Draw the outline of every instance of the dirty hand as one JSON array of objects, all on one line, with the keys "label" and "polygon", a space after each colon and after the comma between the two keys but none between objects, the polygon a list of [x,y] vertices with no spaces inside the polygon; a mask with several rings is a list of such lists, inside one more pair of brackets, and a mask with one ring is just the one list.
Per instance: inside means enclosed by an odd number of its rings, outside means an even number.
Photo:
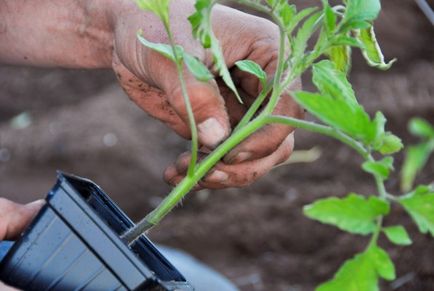
[{"label": "dirty hand", "polygon": [[[206,149],[213,149],[230,135],[231,130],[239,121],[260,90],[260,84],[254,77],[233,68],[236,61],[247,59],[255,61],[271,76],[276,68],[279,34],[277,26],[267,20],[226,7],[216,5],[212,17],[214,32],[220,43],[227,65],[231,69],[236,85],[243,94],[244,105],[239,103],[229,89],[219,82],[211,81],[206,83],[198,81],[186,71],[185,75],[188,90],[198,128],[200,146]],[[190,138],[187,114],[183,100],[175,66],[172,62],[159,54],[139,44],[135,36],[137,29],[142,29],[145,38],[153,42],[168,43],[164,28],[159,20],[150,13],[145,14],[132,5],[121,9],[115,23],[113,67],[123,88],[133,101],[152,116],[160,120],[184,138]],[[268,125],[248,138],[231,151],[200,183],[200,187],[213,188],[238,187],[248,185],[277,165],[287,160],[292,152],[294,140],[292,128],[280,125]],[[211,68],[212,64],[212,56],[191,36],[191,27],[187,20],[188,16],[193,13],[193,1],[171,1],[171,26],[176,43],[180,44],[190,53],[196,56]],[[167,168],[164,175],[167,182],[174,185],[180,182],[186,173],[190,157],[189,153],[183,153],[175,163]],[[276,114],[301,117],[301,111],[289,95],[284,95],[275,110]]]},{"label": "dirty hand", "polygon": [[[141,11],[131,0],[63,0],[59,1],[41,0],[35,6],[32,1],[18,0],[3,0],[0,6],[0,63],[49,67],[84,68],[88,69],[113,67],[123,88],[138,105],[151,115],[159,119],[184,138],[190,138],[187,116],[174,64],[157,53],[146,48],[137,41],[136,32],[141,28],[149,41],[168,43],[163,25],[154,15]],[[206,83],[199,82],[186,72],[187,85],[199,131],[199,141],[204,148],[213,149],[226,138],[257,95],[260,87],[257,80],[252,76],[234,69],[234,62],[249,59],[258,62],[271,77],[275,69],[277,60],[279,32],[276,26],[269,21],[226,7],[217,5],[213,11],[212,22],[214,33],[220,42],[227,65],[231,70],[239,91],[243,91],[244,105],[239,104],[227,88],[213,81]],[[286,160],[291,153],[293,145],[293,129],[282,125],[269,125],[254,134],[230,152],[201,183],[202,187],[217,188],[247,185],[266,173],[275,165]],[[171,12],[170,19],[175,41],[212,68],[212,56],[191,36],[191,26],[186,18],[194,12],[194,0],[171,1]],[[178,183],[185,174],[189,157],[186,153],[165,171],[165,179],[172,184]],[[288,95],[284,95],[275,111],[276,115],[301,116],[300,110]]]},{"label": "dirty hand", "polygon": [[[0,198],[0,240],[6,240],[15,239],[26,227],[31,221],[36,214],[44,204],[44,200],[38,200],[34,202],[24,205],[17,204],[4,198]],[[0,290],[8,291],[17,290],[5,285],[0,281]]]}]

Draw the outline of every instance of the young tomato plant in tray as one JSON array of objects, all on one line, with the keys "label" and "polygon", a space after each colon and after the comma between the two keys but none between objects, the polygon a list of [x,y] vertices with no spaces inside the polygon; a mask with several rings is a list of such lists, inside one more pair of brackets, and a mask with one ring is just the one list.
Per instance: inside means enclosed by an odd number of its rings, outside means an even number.
[{"label": "young tomato plant in tray", "polygon": [[[342,198],[334,197],[318,200],[304,208],[305,214],[311,218],[354,234],[371,237],[366,249],[343,263],[333,278],[317,287],[318,291],[339,290],[378,290],[379,279],[394,280],[396,276],[394,265],[388,254],[378,243],[379,236],[383,234],[393,243],[400,245],[409,245],[412,241],[402,225],[383,226],[383,218],[389,214],[391,203],[399,203],[410,214],[422,233],[434,234],[434,190],[428,186],[419,186],[411,190],[412,177],[415,166],[403,171],[408,181],[404,183],[407,194],[400,196],[393,195],[386,190],[385,183],[393,169],[393,154],[401,150],[402,144],[399,138],[385,129],[386,117],[379,111],[374,117],[370,116],[359,102],[347,77],[351,64],[351,50],[360,49],[368,64],[382,70],[388,69],[395,60],[386,63],[376,39],[373,24],[381,9],[380,0],[344,0],[340,5],[332,6],[325,0],[321,1],[321,6],[300,10],[283,0],[234,0],[239,4],[268,16],[278,26],[280,34],[277,67],[273,76],[268,76],[259,65],[249,60],[240,61],[235,64],[239,69],[257,77],[262,85],[262,90],[229,137],[201,161],[197,158],[198,147],[197,130],[184,78],[186,68],[199,80],[205,82],[219,76],[242,103],[226,64],[218,40],[212,31],[211,20],[212,9],[219,2],[215,0],[196,0],[194,14],[189,17],[193,35],[213,56],[213,66],[216,76],[211,73],[208,67],[175,43],[170,29],[169,0],[137,0],[138,7],[151,12],[160,18],[167,32],[169,44],[153,43],[144,38],[141,32],[137,33],[138,40],[145,46],[158,52],[175,63],[189,119],[191,134],[191,159],[186,177],[173,189],[160,205],[122,237],[129,243],[154,226],[177,205],[180,200],[234,147],[253,133],[268,124],[277,123],[310,131],[337,139],[355,150],[363,159],[362,169],[372,175],[378,193],[365,195],[351,193]],[[317,123],[273,114],[281,95],[289,90],[289,85],[309,69],[312,73],[312,80],[318,92],[299,91],[290,93],[297,103],[318,119]],[[425,136],[430,133],[432,146],[432,128],[423,127],[418,123],[418,132]],[[313,41],[313,46],[307,45]]]}]

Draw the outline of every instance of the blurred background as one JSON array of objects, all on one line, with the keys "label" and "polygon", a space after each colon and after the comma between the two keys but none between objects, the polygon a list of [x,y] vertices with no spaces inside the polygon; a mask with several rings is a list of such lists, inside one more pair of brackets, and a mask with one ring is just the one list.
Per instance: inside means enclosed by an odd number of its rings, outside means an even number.
[{"label": "blurred background", "polygon": [[[119,87],[111,71],[80,71],[0,66],[0,196],[24,203],[44,197],[54,183],[57,169],[87,177],[98,183],[134,219],[139,219],[156,206],[170,189],[162,180],[162,173],[165,167],[187,148],[187,143],[168,130],[160,123],[148,117],[129,100]],[[185,250],[226,275],[242,290],[313,290],[314,286],[331,277],[342,262],[364,248],[367,239],[346,234],[335,229],[307,219],[302,214],[302,206],[318,198],[333,195],[344,195],[351,191],[368,194],[375,190],[371,178],[360,170],[360,160],[352,150],[332,140],[306,132],[298,131],[296,135],[296,149],[309,149],[317,145],[322,151],[321,157],[314,163],[294,164],[278,168],[261,180],[247,188],[193,193],[150,234],[153,241]],[[414,116],[421,116],[434,123],[434,28],[413,0],[383,0],[383,12],[376,23],[377,34],[387,59],[396,57],[399,61],[386,73],[369,68],[363,61],[359,53],[355,53],[351,78],[358,96],[371,114],[381,109],[388,118],[388,128],[404,139],[407,145],[418,141],[407,132],[407,121]],[[431,237],[420,235],[404,212],[397,207],[386,221],[388,225],[400,222],[408,228],[414,241],[412,246],[404,248],[393,246],[383,241],[397,266],[398,282],[384,284],[382,290],[434,290],[434,242]],[[434,161],[432,158],[417,182],[429,183],[434,180]],[[387,185],[391,190],[399,193],[399,180],[397,171]],[[319,1],[296,0],[301,6],[318,5]],[[398,170],[402,162],[402,153],[395,162]],[[304,88],[313,89],[307,80]]]}]

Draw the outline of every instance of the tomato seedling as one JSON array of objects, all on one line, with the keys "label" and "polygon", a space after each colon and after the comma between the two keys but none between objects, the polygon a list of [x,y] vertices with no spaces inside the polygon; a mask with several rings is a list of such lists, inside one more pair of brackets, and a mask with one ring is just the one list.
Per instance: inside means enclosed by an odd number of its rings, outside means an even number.
[{"label": "tomato seedling", "polygon": [[[277,123],[306,130],[334,138],[353,148],[363,159],[362,169],[373,176],[377,190],[377,195],[363,195],[352,193],[343,198],[334,197],[322,199],[304,207],[304,212],[308,217],[357,235],[371,236],[370,242],[364,251],[345,262],[332,279],[318,286],[317,291],[354,290],[378,290],[379,279],[394,280],[396,276],[394,265],[387,252],[378,245],[378,238],[382,232],[393,243],[400,245],[411,245],[411,239],[402,225],[383,227],[383,218],[389,214],[391,202],[400,204],[410,214],[422,233],[434,234],[434,190],[428,186],[420,186],[410,192],[414,172],[424,165],[421,161],[415,166],[414,158],[410,157],[403,171],[406,194],[401,196],[392,195],[386,189],[384,184],[393,169],[393,154],[401,150],[403,146],[399,138],[385,129],[386,117],[379,111],[372,118],[357,100],[356,95],[347,77],[351,64],[351,50],[360,49],[368,64],[379,69],[388,70],[395,60],[386,62],[376,39],[373,24],[381,9],[380,0],[345,0],[340,5],[332,6],[326,0],[322,0],[322,7],[313,7],[299,10],[285,0],[237,0],[233,1],[266,15],[278,26],[280,34],[277,67],[273,77],[269,78],[258,64],[248,60],[239,61],[235,65],[241,70],[256,76],[264,87],[229,137],[203,160],[198,162],[197,155],[198,147],[197,130],[184,78],[185,66],[198,80],[206,82],[214,78],[206,66],[175,43],[170,29],[169,0],[137,0],[138,7],[157,15],[163,23],[169,39],[169,44],[153,43],[144,38],[139,30],[137,37],[143,45],[162,54],[176,64],[190,123],[192,157],[186,177],[173,189],[157,208],[122,237],[128,242],[132,242],[141,234],[160,222],[178,203],[230,150],[257,130],[268,124]],[[213,56],[215,70],[238,99],[242,102],[226,65],[218,40],[212,31],[211,12],[217,0],[196,0],[195,13],[189,17],[193,35]],[[312,70],[312,80],[318,92],[299,91],[290,93],[297,103],[319,120],[314,122],[272,114],[283,92],[287,92],[290,84],[308,70]],[[413,122],[413,128],[419,135],[423,135],[432,150],[433,129],[425,124]],[[313,40],[314,44],[311,49],[308,42]]]}]

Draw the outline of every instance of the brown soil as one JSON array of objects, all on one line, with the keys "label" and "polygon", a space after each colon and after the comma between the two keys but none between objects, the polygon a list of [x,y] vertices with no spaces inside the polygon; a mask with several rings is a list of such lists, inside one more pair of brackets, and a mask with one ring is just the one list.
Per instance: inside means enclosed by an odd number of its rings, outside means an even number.
[{"label": "brown soil", "polygon": [[[169,188],[161,179],[162,170],[188,145],[162,125],[146,116],[130,102],[117,86],[111,72],[103,71],[74,71],[19,68],[1,66],[0,74],[0,195],[22,202],[45,196],[55,180],[55,170],[60,169],[91,178],[97,182],[135,219],[140,218],[159,202]],[[318,145],[323,151],[322,157],[313,164],[298,164],[276,169],[269,175],[248,188],[219,191],[203,191],[192,194],[150,235],[154,241],[186,250],[226,275],[243,290],[313,290],[314,286],[330,277],[344,260],[364,248],[367,239],[346,234],[331,227],[319,224],[304,217],[301,210],[303,206],[320,197],[345,194],[351,191],[365,194],[374,191],[371,179],[359,169],[360,159],[349,149],[329,139],[299,131],[297,135],[297,149],[306,149]],[[357,53],[353,68],[352,79],[361,101],[370,111],[383,110],[389,119],[389,128],[402,137],[406,143],[414,142],[405,129],[407,122],[411,116],[422,116],[434,122],[434,55],[433,51],[434,31],[412,0],[392,1],[384,1],[384,11],[378,22],[378,34],[383,44],[387,57],[398,57],[399,61],[388,73],[374,71],[366,67]],[[383,241],[396,264],[400,285],[384,284],[384,290],[434,290],[434,246],[432,238],[419,234],[410,220],[401,209],[395,208],[393,216],[387,219],[386,224],[403,223],[410,231],[415,243],[409,248],[394,247]],[[26,110],[31,117],[32,123],[25,129],[14,129],[9,122],[12,117]],[[434,163],[432,159],[418,182],[432,182],[434,171]],[[386,186],[397,191],[398,180],[396,175]],[[401,164],[402,156],[398,155],[397,166]]]}]

